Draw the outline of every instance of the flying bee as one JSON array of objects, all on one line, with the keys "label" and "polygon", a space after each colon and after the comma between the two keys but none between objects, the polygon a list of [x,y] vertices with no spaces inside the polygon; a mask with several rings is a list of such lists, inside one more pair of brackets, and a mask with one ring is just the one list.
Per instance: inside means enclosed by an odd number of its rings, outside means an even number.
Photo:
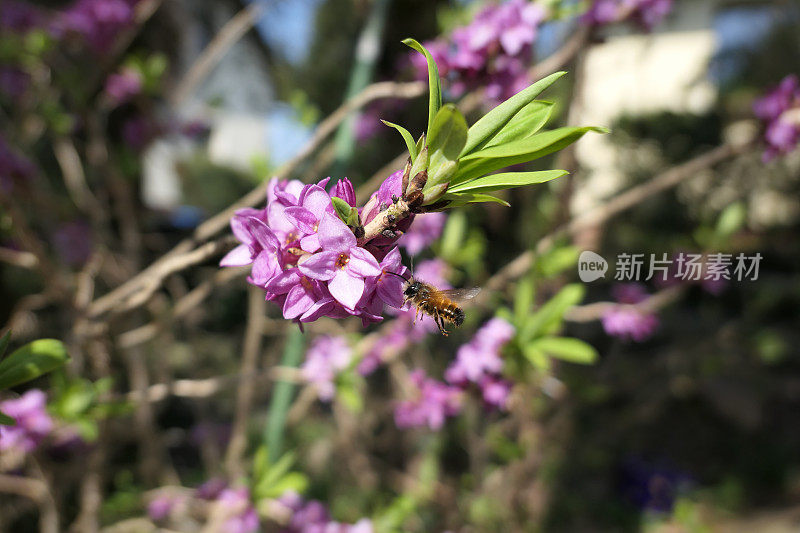
[{"label": "flying bee", "polygon": [[440,331],[445,336],[449,335],[444,325],[451,324],[457,327],[463,324],[465,314],[459,303],[472,299],[480,292],[480,288],[458,289],[441,290],[430,284],[411,277],[407,279],[400,275],[389,272],[405,280],[403,292],[405,302],[409,302],[416,308],[415,321],[421,312],[432,317]]}]

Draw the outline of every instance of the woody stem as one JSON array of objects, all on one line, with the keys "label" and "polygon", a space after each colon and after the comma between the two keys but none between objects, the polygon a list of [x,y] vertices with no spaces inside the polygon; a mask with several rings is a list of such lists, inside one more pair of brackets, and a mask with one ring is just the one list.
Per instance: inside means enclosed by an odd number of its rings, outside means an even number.
[{"label": "woody stem", "polygon": [[364,228],[364,235],[358,239],[358,245],[363,246],[373,239],[381,235],[385,230],[393,228],[397,223],[411,215],[411,211],[408,204],[405,200],[401,199],[396,202],[380,213],[370,222]]}]

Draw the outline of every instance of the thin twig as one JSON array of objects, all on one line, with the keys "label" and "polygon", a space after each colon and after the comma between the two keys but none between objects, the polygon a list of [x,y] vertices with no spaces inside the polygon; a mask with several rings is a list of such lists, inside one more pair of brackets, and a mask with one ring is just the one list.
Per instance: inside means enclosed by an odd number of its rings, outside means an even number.
[{"label": "thin twig", "polygon": [[266,7],[266,2],[257,1],[251,3],[241,10],[224,25],[201,53],[178,84],[171,98],[172,106],[178,106],[195,90],[198,85],[214,68],[231,48],[235,44],[258,22]]},{"label": "thin twig", "polygon": [[[243,473],[241,461],[247,445],[247,428],[255,387],[254,380],[245,380],[238,388],[237,393],[236,406],[231,438],[225,455],[225,468],[230,479],[235,479]],[[256,371],[263,335],[261,321],[266,309],[266,302],[262,291],[254,286],[249,288],[247,324],[245,331],[241,370],[241,375],[251,375]]]}]

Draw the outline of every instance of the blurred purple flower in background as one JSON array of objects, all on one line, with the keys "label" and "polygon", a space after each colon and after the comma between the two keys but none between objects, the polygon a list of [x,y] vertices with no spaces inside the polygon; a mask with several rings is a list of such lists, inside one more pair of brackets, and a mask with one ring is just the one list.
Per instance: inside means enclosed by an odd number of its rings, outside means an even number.
[{"label": "blurred purple flower in background", "polygon": [[[391,322],[386,333],[373,343],[357,367],[358,372],[363,375],[367,375],[373,372],[394,355],[401,352],[411,345],[420,341],[429,333],[437,332],[438,328],[433,320],[426,315],[415,320],[416,311],[412,308],[406,308],[399,312],[397,318]],[[420,262],[415,273],[416,278],[443,289],[451,288],[445,277],[448,266],[444,261],[437,259]],[[385,281],[402,285],[403,281],[395,276],[385,276]],[[396,273],[406,276],[407,269],[403,268]],[[385,258],[390,259],[392,252]],[[402,293],[398,295],[402,300]],[[399,262],[399,252],[397,254]]]},{"label": "blurred purple flower in background", "polygon": [[0,452],[13,450],[19,452],[28,453],[36,449],[39,445],[53,430],[54,424],[46,409],[46,394],[38,389],[31,389],[18,398],[0,402],[0,412],[16,420],[16,425],[12,426],[0,425]]},{"label": "blurred purple flower in background", "polygon": [[410,381],[414,388],[415,398],[399,402],[395,407],[394,414],[395,422],[398,428],[428,427],[433,430],[438,430],[443,426],[447,417],[455,416],[460,412],[462,395],[461,389],[427,377],[422,369],[416,369],[410,373]]},{"label": "blurred purple flower in background", "polygon": [[5,95],[15,101],[20,99],[26,92],[29,88],[31,79],[29,74],[16,66],[10,65],[0,65],[0,95]]},{"label": "blurred purple flower in background", "polygon": [[790,75],[783,79],[779,85],[754,103],[753,108],[755,115],[765,123],[764,139],[767,146],[763,156],[764,162],[768,162],[795,149],[800,141],[800,81],[796,75]]},{"label": "blurred purple flower in background", "polygon": [[584,23],[598,26],[630,20],[634,20],[646,29],[650,30],[663,21],[672,9],[673,0],[594,0],[583,18]]},{"label": "blurred purple flower in background", "polygon": [[305,360],[301,368],[303,377],[316,388],[319,398],[324,401],[329,401],[333,399],[335,392],[334,380],[337,374],[347,368],[352,358],[352,351],[346,340],[342,337],[334,336],[321,336],[314,340],[306,354]]},{"label": "blurred purple flower in background", "polygon": [[139,72],[129,67],[125,67],[118,72],[108,76],[105,85],[105,91],[112,105],[117,106],[124,104],[141,92],[143,80]]},{"label": "blurred purple flower in background", "polygon": [[692,477],[686,473],[663,461],[654,462],[638,457],[629,457],[623,461],[619,468],[619,476],[618,485],[623,497],[639,509],[664,513],[672,512],[676,499],[686,493],[694,484]]},{"label": "blurred purple flower in background", "polygon": [[447,216],[442,212],[436,212],[416,216],[414,222],[406,233],[399,239],[397,244],[402,247],[411,255],[416,255],[426,248],[441,236]]},{"label": "blurred purple flower in background", "polygon": [[328,510],[321,502],[314,500],[306,501],[299,495],[293,491],[289,491],[280,497],[277,502],[290,511],[289,525],[281,531],[285,533],[373,533],[372,521],[363,518],[353,525],[332,521]]},{"label": "blurred purple flower in background", "polygon": [[[430,51],[439,67],[442,76],[455,96],[480,87],[485,87],[485,95],[494,105],[508,98],[528,86],[531,82],[528,70],[533,54],[533,46],[538,34],[538,27],[548,16],[546,9],[541,5],[523,0],[512,0],[499,4],[490,4],[480,11],[469,25],[455,29],[449,39],[424,43],[426,48]],[[410,58],[420,77],[426,76],[427,68],[422,55],[415,54]]]},{"label": "blurred purple flower in background", "polygon": [[14,0],[4,0],[0,5],[0,29],[10,31],[17,33],[25,33],[31,30],[42,26],[44,22],[44,16],[40,9],[29,2],[25,2]]},{"label": "blurred purple flower in background", "polygon": [[227,518],[223,524],[221,530],[224,533],[253,533],[259,530],[259,520],[257,512],[251,500],[249,490],[245,487],[239,488],[226,488],[219,495],[216,500],[217,504],[223,507],[225,510]]},{"label": "blurred purple flower in background", "polygon": [[83,221],[73,221],[62,225],[56,230],[52,237],[54,247],[61,260],[66,264],[74,267],[83,265],[89,258],[92,252],[92,238],[90,225]]},{"label": "blurred purple flower in background", "polygon": [[59,15],[54,22],[56,33],[61,36],[78,35],[82,37],[93,51],[99,55],[109,53],[113,45],[118,38],[121,31],[131,26],[134,21],[134,8],[139,0],[78,0]]},{"label": "blurred purple flower in background", "polygon": [[186,496],[165,492],[161,492],[150,500],[147,506],[147,513],[150,519],[157,522],[167,519],[176,507],[185,502]]},{"label": "blurred purple flower in background", "polygon": [[608,335],[626,340],[630,339],[637,342],[643,342],[652,336],[659,324],[658,317],[654,314],[634,306],[647,299],[649,295],[643,285],[638,283],[629,283],[615,286],[612,290],[612,294],[620,305],[613,306],[602,315],[602,324],[605,331]]},{"label": "blurred purple flower in background", "polygon": [[504,408],[510,391],[510,383],[499,378],[503,368],[503,361],[500,355],[500,351],[504,345],[512,339],[515,333],[513,325],[501,318],[492,318],[477,331],[469,343],[461,346],[458,351],[455,359],[445,371],[445,379],[450,383],[465,388],[472,382],[480,388],[487,405],[499,408]]}]

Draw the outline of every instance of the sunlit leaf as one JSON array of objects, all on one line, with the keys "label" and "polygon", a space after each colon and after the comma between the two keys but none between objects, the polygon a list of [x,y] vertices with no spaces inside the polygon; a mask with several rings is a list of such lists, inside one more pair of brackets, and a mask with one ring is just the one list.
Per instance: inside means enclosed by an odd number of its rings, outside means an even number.
[{"label": "sunlit leaf", "polygon": [[526,342],[538,335],[545,333],[550,333],[558,328],[563,318],[564,313],[570,308],[579,303],[583,298],[585,294],[585,287],[580,284],[571,284],[566,286],[558,293],[544,304],[534,314],[530,315],[523,327],[520,335],[521,341]]},{"label": "sunlit leaf", "polygon": [[513,117],[503,128],[487,139],[480,145],[475,148],[475,150],[496,146],[529,137],[537,133],[547,123],[552,113],[554,106],[553,102],[537,101],[533,101],[528,104]]},{"label": "sunlit leaf", "polygon": [[456,185],[501,169],[514,165],[529,162],[562,149],[578,140],[588,131],[605,132],[604,128],[588,127],[566,127],[539,133],[535,135],[512,142],[498,146],[494,146],[473,152],[461,158],[458,174],[450,184]]},{"label": "sunlit leaf", "polygon": [[540,350],[553,357],[569,362],[580,364],[592,364],[598,359],[598,354],[595,348],[587,343],[579,339],[563,337],[544,337],[534,341],[531,343],[534,348]]},{"label": "sunlit leaf", "polygon": [[0,362],[0,390],[12,387],[18,384],[32,380],[64,364],[69,359],[63,342],[53,339],[40,339],[27,344],[16,350],[9,356]]},{"label": "sunlit leaf", "polygon": [[470,192],[474,193],[481,192],[488,192],[513,188],[546,182],[563,176],[569,173],[564,170],[549,170],[545,171],[517,172],[493,174],[482,177],[450,187],[447,192],[453,193]]},{"label": "sunlit leaf", "polygon": [[442,100],[439,73],[435,62],[430,53],[420,43],[413,39],[407,38],[402,42],[425,56],[428,68],[429,95],[428,126],[428,132],[432,129],[434,119],[442,105]]},{"label": "sunlit leaf", "polygon": [[384,124],[395,129],[400,133],[403,138],[405,142],[412,161],[416,159],[418,151],[417,150],[417,145],[409,131],[405,128],[399,125],[390,122],[385,120],[381,120]]},{"label": "sunlit leaf", "polygon": [[499,105],[476,122],[469,130],[468,138],[461,155],[470,154],[483,143],[503,128],[517,113],[531,102],[542,92],[560,78],[567,72],[557,72],[533,84]]}]

